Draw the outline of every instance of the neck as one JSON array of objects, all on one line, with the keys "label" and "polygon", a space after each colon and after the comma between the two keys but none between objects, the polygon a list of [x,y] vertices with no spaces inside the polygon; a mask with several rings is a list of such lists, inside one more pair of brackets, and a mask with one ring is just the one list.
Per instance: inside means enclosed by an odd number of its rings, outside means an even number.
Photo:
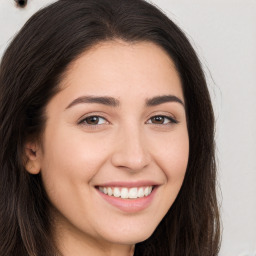
[{"label": "neck", "polygon": [[135,246],[133,245],[127,245],[111,244],[111,245],[104,243],[100,242],[96,243],[96,242],[91,243],[88,239],[85,241],[81,241],[71,238],[59,241],[57,245],[61,253],[61,256],[67,256],[71,255],[82,256],[92,255],[97,256],[133,256],[134,254],[134,250]]}]

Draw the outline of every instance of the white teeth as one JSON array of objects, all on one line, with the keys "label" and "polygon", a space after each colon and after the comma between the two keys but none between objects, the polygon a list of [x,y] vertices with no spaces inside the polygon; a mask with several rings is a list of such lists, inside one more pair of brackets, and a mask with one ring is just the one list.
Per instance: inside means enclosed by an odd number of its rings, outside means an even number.
[{"label": "white teeth", "polygon": [[114,188],[114,192],[113,193],[114,197],[120,197],[121,193],[119,189],[118,188]]},{"label": "white teeth", "polygon": [[107,194],[110,196],[112,196],[112,190],[109,186],[107,189]]},{"label": "white teeth", "polygon": [[132,199],[141,198],[145,196],[147,196],[152,193],[153,186],[147,186],[149,187],[144,187],[136,188],[138,187],[128,188],[110,187],[99,187],[99,190],[103,193],[109,196],[120,197],[123,199]]},{"label": "white teeth", "polygon": [[138,193],[138,197],[140,197],[140,198],[144,196],[144,193],[143,188],[139,188]]},{"label": "white teeth", "polygon": [[129,194],[128,188],[122,188],[121,191],[121,198],[126,199],[128,198]]},{"label": "white teeth", "polygon": [[137,188],[131,188],[129,191],[129,198],[133,198],[131,199],[137,198]]},{"label": "white teeth", "polygon": [[144,191],[144,195],[147,196],[149,195],[149,188],[147,186]]}]

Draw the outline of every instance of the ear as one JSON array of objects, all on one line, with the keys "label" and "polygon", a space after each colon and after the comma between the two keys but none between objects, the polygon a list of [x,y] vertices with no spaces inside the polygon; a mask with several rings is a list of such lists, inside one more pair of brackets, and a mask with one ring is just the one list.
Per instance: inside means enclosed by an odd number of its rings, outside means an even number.
[{"label": "ear", "polygon": [[40,154],[40,150],[39,146],[35,143],[30,142],[30,143],[25,144],[25,152],[26,156],[25,169],[31,174],[37,174],[39,173],[41,169]]}]

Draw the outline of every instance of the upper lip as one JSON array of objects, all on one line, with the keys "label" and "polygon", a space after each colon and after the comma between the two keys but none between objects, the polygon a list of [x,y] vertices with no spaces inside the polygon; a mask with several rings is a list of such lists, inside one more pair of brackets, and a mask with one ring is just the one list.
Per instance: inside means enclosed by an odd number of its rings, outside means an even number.
[{"label": "upper lip", "polygon": [[154,181],[149,181],[143,180],[145,181],[136,181],[132,182],[122,181],[108,182],[99,184],[95,187],[124,187],[128,188],[135,187],[154,186],[160,185]]}]

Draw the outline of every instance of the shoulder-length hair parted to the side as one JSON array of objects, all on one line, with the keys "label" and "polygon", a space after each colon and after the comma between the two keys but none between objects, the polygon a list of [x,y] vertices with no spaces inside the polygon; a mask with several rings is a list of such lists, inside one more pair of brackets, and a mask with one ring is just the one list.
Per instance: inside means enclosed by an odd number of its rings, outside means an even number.
[{"label": "shoulder-length hair parted to the side", "polygon": [[58,254],[51,237],[51,220],[48,213],[49,203],[39,175],[31,175],[24,169],[24,145],[27,140],[32,138],[39,139],[44,130],[45,120],[44,110],[48,102],[58,91],[58,85],[69,64],[83,52],[99,42],[119,39],[129,42],[149,41],[161,46],[174,62],[181,78],[186,108],[190,149],[188,166],[182,187],[174,203],[151,237],[135,246],[135,256],[214,256],[218,254],[220,239],[219,211],[216,196],[216,172],[214,142],[214,117],[211,103],[204,75],[198,58],[185,35],[171,20],[155,7],[143,0],[60,0],[39,11],[27,22],[8,47],[2,59],[0,70],[0,227],[0,256],[52,256]]}]

